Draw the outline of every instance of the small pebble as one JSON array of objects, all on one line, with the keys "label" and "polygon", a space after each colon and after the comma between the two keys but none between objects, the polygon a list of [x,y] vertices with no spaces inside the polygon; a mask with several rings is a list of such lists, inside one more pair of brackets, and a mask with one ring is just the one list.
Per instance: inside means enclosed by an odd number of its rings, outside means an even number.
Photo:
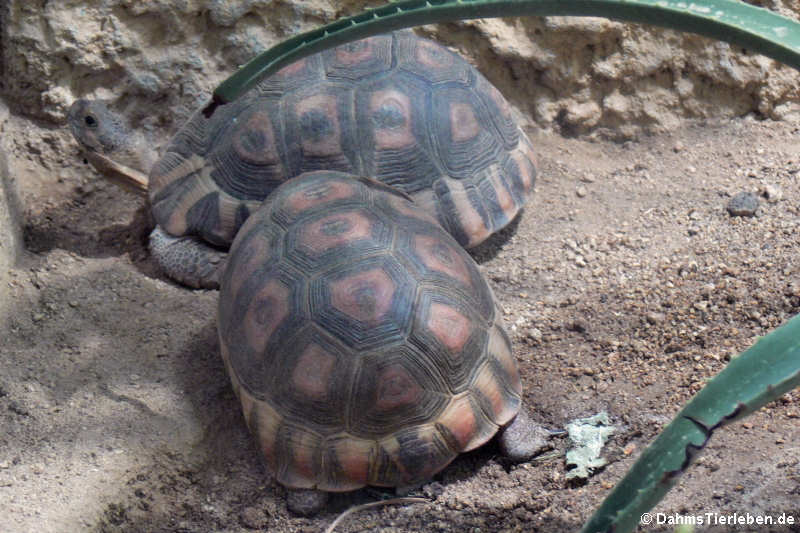
[{"label": "small pebble", "polygon": [[585,333],[589,329],[588,324],[585,320],[577,319],[567,324],[567,330],[576,332],[581,333]]},{"label": "small pebble", "polygon": [[776,203],[781,200],[782,196],[782,190],[776,185],[770,184],[766,184],[763,188],[761,192],[762,196],[767,199],[768,203]]},{"label": "small pebble", "polygon": [[759,204],[757,196],[751,192],[739,192],[728,202],[727,209],[731,216],[751,216],[755,215]]},{"label": "small pebble", "polygon": [[541,342],[543,337],[542,331],[534,327],[529,330],[528,335],[529,338],[537,342]]},{"label": "small pebble", "polygon": [[576,195],[581,198],[585,197],[587,193],[586,187],[580,186],[576,189]]},{"label": "small pebble", "polygon": [[268,525],[268,517],[264,511],[254,506],[248,506],[242,510],[240,517],[242,525],[250,529],[262,529]]}]

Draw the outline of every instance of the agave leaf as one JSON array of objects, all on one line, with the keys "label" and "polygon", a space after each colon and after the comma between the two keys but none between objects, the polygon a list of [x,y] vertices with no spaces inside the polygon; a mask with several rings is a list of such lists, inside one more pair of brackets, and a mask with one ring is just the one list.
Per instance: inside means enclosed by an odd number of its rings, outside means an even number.
[{"label": "agave leaf", "polygon": [[633,531],[638,524],[640,515],[660,501],[707,443],[716,429],[746,416],[800,384],[800,314],[758,341],[754,345],[734,359],[688,403],[645,451],[580,531],[584,533],[608,532],[621,533]]},{"label": "agave leaf", "polygon": [[393,30],[438,22],[466,19],[531,15],[554,15],[599,16],[624,21],[645,23],[699,34],[733,43],[783,62],[800,70],[800,24],[776,13],[735,0],[429,0],[403,0],[368,10],[285,40],[259,55],[218,86],[205,113],[209,117],[218,105],[233,101],[264,77],[301,58],[344,43]]}]

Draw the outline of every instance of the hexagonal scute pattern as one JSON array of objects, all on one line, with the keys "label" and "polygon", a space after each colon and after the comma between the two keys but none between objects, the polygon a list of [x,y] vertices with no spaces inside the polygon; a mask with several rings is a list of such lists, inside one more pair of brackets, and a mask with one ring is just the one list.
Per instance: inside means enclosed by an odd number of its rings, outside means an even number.
[{"label": "hexagonal scute pattern", "polygon": [[350,348],[361,351],[372,349],[385,349],[404,340],[409,328],[418,284],[407,272],[405,268],[394,260],[390,250],[384,250],[380,256],[359,260],[353,255],[347,254],[353,264],[339,268],[327,275],[317,277],[310,284],[310,295],[311,311],[316,323],[338,337]]},{"label": "hexagonal scute pattern", "polygon": [[422,482],[449,463],[460,452],[483,444],[519,410],[521,389],[510,343],[499,324],[490,289],[469,256],[439,225],[404,196],[375,181],[339,173],[321,171],[301,175],[278,188],[247,221],[234,241],[221,284],[218,325],[223,357],[248,424],[277,479],[288,486],[347,491],[368,484],[391,486]]},{"label": "hexagonal scute pattern", "polygon": [[390,245],[393,230],[381,216],[366,206],[338,206],[318,213],[313,217],[307,218],[303,224],[297,224],[288,231],[285,239],[287,259],[301,270],[311,270],[330,263],[340,257],[340,251],[344,246],[353,257],[358,253],[366,257],[378,254]]},{"label": "hexagonal scute pattern", "polygon": [[529,140],[514,121],[507,101],[483,76],[456,54],[431,41],[402,31],[353,42],[306,58],[283,69],[234,102],[219,107],[210,119],[197,112],[175,137],[151,175],[151,201],[157,222],[174,235],[193,234],[221,246],[228,245],[247,216],[278,186],[305,171],[332,170],[373,177],[412,196],[433,213],[441,225],[464,247],[475,246],[514,219],[533,187],[535,167]]},{"label": "hexagonal scute pattern", "polygon": [[409,33],[398,33],[397,38],[399,51],[398,56],[398,67],[428,81],[432,84],[446,83],[451,84],[468,85],[475,72],[460,56],[429,40],[413,38]]},{"label": "hexagonal scute pattern", "polygon": [[323,51],[326,77],[330,79],[340,79],[353,81],[369,77],[374,77],[391,69],[393,57],[393,39],[391,35],[381,35],[374,38],[361,40],[345,44],[330,50]]}]

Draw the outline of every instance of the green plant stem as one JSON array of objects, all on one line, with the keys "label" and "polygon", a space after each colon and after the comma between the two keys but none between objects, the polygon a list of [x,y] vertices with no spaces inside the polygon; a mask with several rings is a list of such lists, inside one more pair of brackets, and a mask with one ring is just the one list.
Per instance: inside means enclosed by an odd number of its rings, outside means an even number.
[{"label": "green plant stem", "polygon": [[734,359],[691,400],[643,453],[626,475],[616,486],[581,531],[585,533],[607,532],[624,533],[634,530],[642,514],[660,501],[707,443],[716,429],[746,416],[800,384],[800,315],[797,315]]}]

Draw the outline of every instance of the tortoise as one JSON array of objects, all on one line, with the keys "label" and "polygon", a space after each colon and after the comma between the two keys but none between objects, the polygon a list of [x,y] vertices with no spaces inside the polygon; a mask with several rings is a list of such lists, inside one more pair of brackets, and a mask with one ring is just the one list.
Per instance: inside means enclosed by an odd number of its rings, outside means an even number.
[{"label": "tortoise", "polygon": [[[102,101],[77,100],[67,115],[74,136],[89,153],[93,165],[144,190],[149,189],[150,206],[157,226],[149,240],[153,256],[170,277],[192,287],[216,287],[226,251],[243,222],[279,184],[306,171],[332,170],[373,177],[410,195],[422,209],[429,211],[462,246],[473,247],[508,224],[521,209],[535,182],[536,170],[531,142],[512,117],[510,106],[497,89],[463,59],[439,45],[405,30],[352,42],[302,59],[263,81],[237,101],[218,108],[209,120],[198,110],[176,134],[160,159],[140,133],[131,131]],[[149,169],[149,185],[143,173]]]},{"label": "tortoise", "polygon": [[288,506],[300,514],[312,514],[324,504],[327,492],[350,491],[367,485],[401,487],[422,483],[441,470],[460,453],[481,446],[499,432],[501,451],[515,461],[526,460],[542,447],[544,433],[521,409],[521,383],[514,356],[491,290],[472,259],[433,217],[399,192],[376,181],[332,171],[312,171],[281,184],[245,222],[233,242],[221,282],[218,315],[218,330],[222,356],[248,425],[277,481],[289,488]]}]

